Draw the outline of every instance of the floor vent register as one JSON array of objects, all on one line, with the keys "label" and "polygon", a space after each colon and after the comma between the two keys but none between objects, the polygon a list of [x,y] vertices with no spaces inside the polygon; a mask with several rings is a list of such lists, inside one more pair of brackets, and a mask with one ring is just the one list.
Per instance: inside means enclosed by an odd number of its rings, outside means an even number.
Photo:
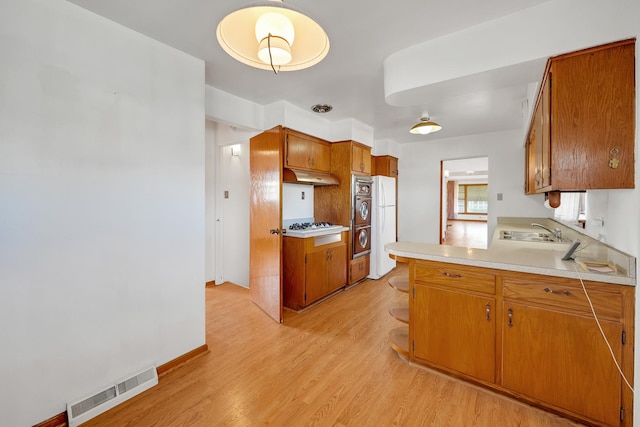
[{"label": "floor vent register", "polygon": [[67,414],[70,427],[76,426],[104,412],[154,386],[158,383],[158,379],[157,372],[155,367],[151,367],[135,375],[113,385],[109,385],[96,393],[67,404]]}]

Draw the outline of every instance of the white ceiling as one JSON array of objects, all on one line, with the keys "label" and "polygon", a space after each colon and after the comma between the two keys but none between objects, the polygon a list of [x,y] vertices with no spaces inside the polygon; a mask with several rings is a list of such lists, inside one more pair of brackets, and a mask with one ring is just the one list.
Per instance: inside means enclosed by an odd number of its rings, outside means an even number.
[{"label": "white ceiling", "polygon": [[443,169],[448,175],[450,180],[462,181],[465,180],[487,180],[489,168],[488,161],[488,157],[478,157],[474,158],[466,158],[443,161]]},{"label": "white ceiling", "polygon": [[[322,116],[331,121],[352,118],[374,127],[374,139],[390,139],[400,143],[421,140],[426,137],[410,135],[407,130],[428,110],[432,119],[443,125],[443,130],[426,138],[440,138],[518,128],[522,127],[521,103],[527,97],[527,84],[537,79],[522,69],[511,70],[509,75],[496,74],[473,79],[457,79],[415,91],[410,97],[411,105],[391,106],[384,101],[383,61],[390,55],[411,46],[542,3],[549,0],[402,0],[391,2],[374,2],[361,0],[337,1],[287,0],[287,4],[305,12],[322,25],[329,36],[331,44],[329,54],[322,62],[306,70],[275,74],[246,66],[229,57],[217,43],[215,33],[218,22],[228,13],[251,2],[238,0],[69,0],[85,8],[201,59],[206,62],[206,83],[221,90],[262,105],[284,100],[307,110],[316,103],[332,104],[334,110]],[[505,88],[504,79],[511,79],[513,84]],[[482,106],[473,100],[480,97]]]}]

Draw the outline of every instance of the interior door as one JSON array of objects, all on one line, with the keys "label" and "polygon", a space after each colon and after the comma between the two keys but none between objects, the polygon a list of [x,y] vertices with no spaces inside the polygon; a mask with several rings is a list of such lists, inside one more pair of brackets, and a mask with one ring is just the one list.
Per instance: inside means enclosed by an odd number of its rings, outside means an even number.
[{"label": "interior door", "polygon": [[282,269],[281,204],[281,172],[282,158],[280,126],[253,137],[250,141],[250,271],[250,292],[251,300],[277,322],[282,322],[283,306],[281,273]]}]

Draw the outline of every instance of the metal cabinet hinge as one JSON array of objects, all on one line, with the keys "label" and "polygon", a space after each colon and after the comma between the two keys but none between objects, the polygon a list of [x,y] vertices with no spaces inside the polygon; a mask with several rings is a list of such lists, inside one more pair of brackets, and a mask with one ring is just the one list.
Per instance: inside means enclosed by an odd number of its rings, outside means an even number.
[{"label": "metal cabinet hinge", "polygon": [[412,291],[413,295],[414,300],[416,296],[416,291],[415,286]]},{"label": "metal cabinet hinge", "polygon": [[626,345],[626,332],[627,331],[623,330],[621,335],[621,339],[622,345]]},{"label": "metal cabinet hinge", "polygon": [[415,341],[412,341],[412,352],[415,353]]},{"label": "metal cabinet hinge", "polygon": [[306,264],[307,262],[307,256],[305,253],[304,263]]},{"label": "metal cabinet hinge", "polygon": [[625,420],[624,409],[623,405],[620,409],[620,420],[621,422]]}]

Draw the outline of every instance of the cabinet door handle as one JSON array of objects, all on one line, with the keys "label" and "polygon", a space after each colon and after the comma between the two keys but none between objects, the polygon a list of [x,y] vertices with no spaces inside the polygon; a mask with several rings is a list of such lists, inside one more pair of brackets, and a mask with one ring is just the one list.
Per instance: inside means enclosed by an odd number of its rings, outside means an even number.
[{"label": "cabinet door handle", "polygon": [[462,276],[461,274],[451,273],[445,271],[445,272],[442,273],[444,276],[454,278],[462,278]]},{"label": "cabinet door handle", "polygon": [[490,317],[491,311],[491,306],[488,302],[485,306],[486,310],[486,320],[489,321],[491,320],[491,315]]},{"label": "cabinet door handle", "polygon": [[280,234],[281,230],[280,232],[280,229],[271,229],[270,232],[270,234],[276,234],[274,235]]},{"label": "cabinet door handle", "polygon": [[508,327],[513,327],[513,310],[514,309],[510,308],[508,310]]},{"label": "cabinet door handle", "polygon": [[552,293],[564,295],[569,296],[573,295],[572,294],[570,291],[566,290],[562,290],[558,291],[551,289],[547,287],[547,288],[542,289],[547,293]]}]

